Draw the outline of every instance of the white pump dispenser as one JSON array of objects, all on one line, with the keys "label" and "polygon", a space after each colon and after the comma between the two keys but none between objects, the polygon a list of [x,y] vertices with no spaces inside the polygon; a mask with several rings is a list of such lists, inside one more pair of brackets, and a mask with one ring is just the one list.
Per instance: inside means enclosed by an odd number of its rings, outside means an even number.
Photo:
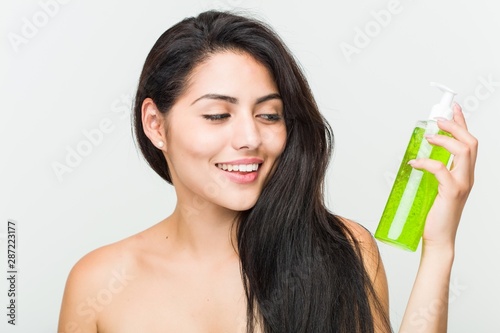
[{"label": "white pump dispenser", "polygon": [[430,85],[439,89],[443,92],[443,94],[440,103],[436,104],[432,107],[430,115],[428,120],[434,120],[438,117],[445,118],[449,120],[452,119],[453,111],[452,113],[451,107],[453,99],[456,94],[453,90],[441,84],[435,82],[431,82]]}]

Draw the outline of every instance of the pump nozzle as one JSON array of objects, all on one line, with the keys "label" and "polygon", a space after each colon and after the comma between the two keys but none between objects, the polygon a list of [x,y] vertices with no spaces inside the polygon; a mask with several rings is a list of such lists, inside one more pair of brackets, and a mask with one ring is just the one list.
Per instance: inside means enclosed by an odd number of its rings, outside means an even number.
[{"label": "pump nozzle", "polygon": [[453,90],[441,84],[435,82],[431,82],[430,85],[439,89],[443,92],[443,94],[439,103],[433,106],[429,119],[435,119],[436,117],[440,117],[448,119],[452,119],[452,112],[451,107],[453,99],[456,94]]}]

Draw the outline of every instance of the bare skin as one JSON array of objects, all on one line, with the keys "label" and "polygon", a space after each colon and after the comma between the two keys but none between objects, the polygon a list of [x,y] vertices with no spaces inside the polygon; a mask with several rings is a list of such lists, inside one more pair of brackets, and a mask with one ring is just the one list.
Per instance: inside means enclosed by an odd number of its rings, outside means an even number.
[{"label": "bare skin", "polygon": [[[69,275],[62,304],[58,332],[63,333],[161,333],[244,333],[246,324],[246,303],[241,277],[233,225],[237,212],[252,207],[260,194],[266,177],[273,172],[274,163],[284,148],[286,133],[283,120],[271,120],[270,115],[282,115],[282,104],[268,70],[246,54],[226,52],[216,54],[195,69],[189,87],[166,117],[159,112],[151,98],[143,101],[144,132],[163,153],[169,165],[178,200],[172,215],[141,233],[91,252],[76,264]],[[434,173],[440,184],[438,196],[428,216],[424,233],[422,259],[400,332],[446,332],[449,277],[453,260],[455,236],[462,211],[474,180],[474,169],[477,151],[477,141],[468,131],[460,108],[457,104],[454,108],[454,121],[440,121],[438,126],[454,137],[438,136],[428,139],[430,143],[443,146],[456,156],[450,171],[438,162],[424,159],[413,162],[411,166]],[[354,222],[343,219],[362,248],[364,263],[379,298],[388,313],[388,294],[387,281],[376,243],[370,233]],[[262,160],[256,180],[243,184],[226,180],[226,172],[217,167],[218,163],[242,159],[251,158]],[[421,307],[433,310],[424,323],[414,319]],[[223,120],[206,120],[206,114],[230,115]],[[375,318],[376,332],[385,333],[379,326],[380,318]],[[216,183],[221,192],[205,191]]]},{"label": "bare skin", "polygon": [[[243,332],[246,313],[244,296],[240,275],[238,258],[235,252],[228,248],[226,255],[209,255],[197,257],[186,251],[174,251],[178,237],[167,219],[132,237],[96,250],[83,258],[75,267],[71,273],[67,288],[73,291],[74,300],[65,300],[66,304],[61,315],[61,325],[58,332],[69,332],[67,318],[76,323],[82,332],[97,332],[104,333],[121,332],[125,333],[150,332]],[[116,289],[123,286],[118,292],[112,294],[112,302],[99,302],[99,294],[104,294],[103,290],[109,290],[109,284],[115,277],[114,271],[126,277],[124,283],[115,283]],[[80,303],[88,304],[87,297],[96,298],[99,307],[86,306],[84,310],[95,309],[85,312],[83,316],[73,312]],[[95,316],[87,315],[91,311]]]},{"label": "bare skin", "polygon": [[[183,246],[177,243],[178,234],[171,219],[167,219],[140,233],[120,241],[95,250],[84,257],[74,267],[69,276],[60,319],[59,333],[85,332],[114,333],[164,332],[221,333],[244,333],[246,322],[246,301],[240,274],[239,259],[236,253],[230,246],[228,236],[226,240],[228,247],[225,253],[209,254],[196,257],[187,251],[177,250]],[[383,266],[375,267],[376,261],[372,258],[366,262],[371,266],[369,271],[380,276],[377,281],[379,293],[387,296],[387,287]],[[375,244],[369,233],[358,225],[349,221],[345,221],[359,237],[371,246]],[[109,303],[106,295],[112,295]],[[369,251],[376,251],[375,247]]]}]

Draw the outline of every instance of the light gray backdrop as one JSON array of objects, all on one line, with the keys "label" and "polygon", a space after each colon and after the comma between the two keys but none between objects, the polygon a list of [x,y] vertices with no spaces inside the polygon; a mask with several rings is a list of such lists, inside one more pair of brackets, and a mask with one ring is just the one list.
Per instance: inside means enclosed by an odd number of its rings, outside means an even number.
[{"label": "light gray backdrop", "polygon": [[[430,107],[439,100],[440,94],[428,86],[430,81],[441,82],[455,89],[468,117],[470,130],[481,140],[476,183],[464,213],[457,241],[457,252],[452,279],[449,322],[450,332],[499,332],[499,235],[500,142],[498,130],[500,119],[500,60],[498,3],[490,0],[421,0],[332,1],[262,0],[105,1],[59,0],[22,1],[4,0],[0,6],[1,38],[0,203],[0,257],[2,276],[6,274],[6,238],[7,218],[18,222],[18,326],[6,324],[7,280],[0,278],[0,332],[55,332],[65,280],[72,265],[87,252],[145,229],[168,215],[175,203],[174,191],[151,171],[138,154],[130,131],[130,104],[143,62],[152,45],[163,31],[183,18],[209,8],[241,9],[269,22],[281,35],[298,58],[306,73],[321,109],[333,127],[336,141],[335,152],[328,179],[328,200],[334,212],[360,222],[374,232],[414,123],[427,117]],[[408,253],[380,243],[390,285],[391,317],[397,331],[418,265],[419,253]],[[425,310],[414,319],[425,320]]]}]

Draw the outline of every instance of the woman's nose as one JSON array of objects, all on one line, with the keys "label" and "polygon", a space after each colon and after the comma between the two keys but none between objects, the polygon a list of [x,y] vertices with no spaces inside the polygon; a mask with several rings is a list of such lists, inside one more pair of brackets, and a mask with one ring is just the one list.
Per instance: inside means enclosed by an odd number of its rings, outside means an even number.
[{"label": "woman's nose", "polygon": [[262,143],[262,139],[256,121],[252,115],[241,116],[235,118],[233,129],[233,135],[232,144],[233,148],[237,150],[244,149],[254,150],[258,148]]}]

